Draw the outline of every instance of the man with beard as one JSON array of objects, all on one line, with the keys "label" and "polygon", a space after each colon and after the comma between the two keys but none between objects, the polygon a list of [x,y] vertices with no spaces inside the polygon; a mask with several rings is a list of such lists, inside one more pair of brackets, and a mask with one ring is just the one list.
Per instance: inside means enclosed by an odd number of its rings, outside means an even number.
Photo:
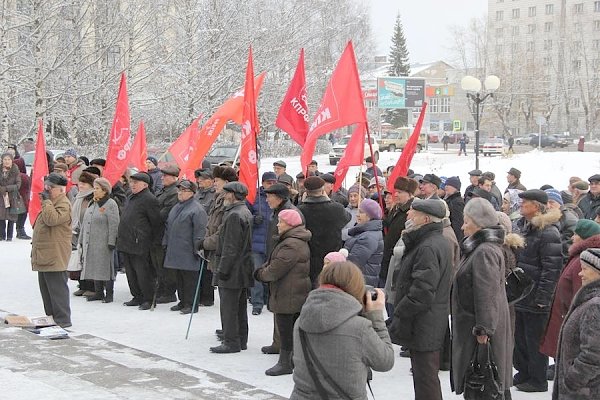
[{"label": "man with beard", "polygon": [[247,289],[253,286],[252,239],[252,216],[246,205],[245,201],[248,191],[245,185],[239,182],[231,182],[223,185],[225,210],[216,252],[217,267],[215,272],[219,289],[221,321],[223,329],[223,343],[219,346],[209,348],[212,353],[234,353],[247,348],[248,332],[247,299]]}]

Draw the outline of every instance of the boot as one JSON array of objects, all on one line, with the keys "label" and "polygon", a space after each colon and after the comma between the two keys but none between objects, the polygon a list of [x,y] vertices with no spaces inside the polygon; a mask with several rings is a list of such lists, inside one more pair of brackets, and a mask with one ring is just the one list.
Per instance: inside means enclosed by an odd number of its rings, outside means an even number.
[{"label": "boot", "polygon": [[109,303],[113,302],[114,290],[114,282],[113,280],[109,280],[104,282],[104,283],[106,290],[106,295],[105,295],[103,300],[101,301],[104,303]]},{"label": "boot", "polygon": [[25,229],[23,228],[17,228],[17,236],[15,236],[19,239],[30,240],[31,238],[31,237],[27,235]]},{"label": "boot", "polygon": [[280,352],[279,359],[276,365],[269,369],[265,371],[265,374],[269,376],[277,376],[289,374],[293,374],[292,357],[292,351],[281,349]]},{"label": "boot", "polygon": [[104,282],[102,281],[94,281],[94,287],[95,293],[91,296],[87,297],[87,301],[93,301],[104,300],[105,296],[104,295]]}]

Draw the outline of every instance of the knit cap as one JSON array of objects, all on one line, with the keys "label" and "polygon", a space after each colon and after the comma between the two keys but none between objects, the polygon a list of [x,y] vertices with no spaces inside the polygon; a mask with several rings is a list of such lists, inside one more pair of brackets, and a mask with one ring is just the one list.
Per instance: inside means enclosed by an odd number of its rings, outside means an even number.
[{"label": "knit cap", "polygon": [[548,196],[548,200],[553,200],[561,205],[565,204],[564,203],[561,195],[559,191],[555,189],[546,189],[545,191]]},{"label": "knit cap", "polygon": [[583,239],[586,239],[592,236],[600,234],[600,224],[592,220],[580,219],[577,223],[573,232]]},{"label": "knit cap", "polygon": [[600,248],[591,248],[584,251],[580,254],[580,259],[598,271],[600,271]]},{"label": "knit cap", "polygon": [[328,253],[323,259],[328,260],[333,263],[334,262],[345,262],[347,258],[348,253],[346,249],[341,249],[340,251]]},{"label": "knit cap", "polygon": [[300,215],[297,210],[291,209],[286,209],[279,212],[278,217],[283,221],[292,227],[298,226],[302,224],[302,219]]},{"label": "knit cap", "polygon": [[380,206],[376,201],[369,199],[365,199],[360,203],[359,208],[360,211],[368,215],[370,219],[381,219],[382,215],[382,211]]},{"label": "knit cap", "polygon": [[499,223],[497,214],[494,208],[490,202],[482,198],[473,197],[465,206],[464,211],[464,215],[469,217],[478,227],[485,228],[495,226]]}]

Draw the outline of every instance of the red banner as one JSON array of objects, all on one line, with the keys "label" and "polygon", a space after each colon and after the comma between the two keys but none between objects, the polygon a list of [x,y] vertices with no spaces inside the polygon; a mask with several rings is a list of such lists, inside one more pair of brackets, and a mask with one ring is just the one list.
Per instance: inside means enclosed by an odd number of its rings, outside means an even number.
[{"label": "red banner", "polygon": [[242,132],[240,158],[239,181],[245,184],[248,189],[248,194],[247,199],[252,205],[255,199],[258,181],[257,153],[256,140],[259,129],[259,123],[256,108],[256,98],[254,88],[254,75],[253,70],[252,47],[250,47],[247,66],[244,94],[243,118],[241,128]]},{"label": "red banner", "polygon": [[189,156],[193,153],[195,145],[199,142],[199,138],[200,132],[199,125],[202,115],[201,115],[192,122],[169,148],[168,150],[175,160],[181,171],[180,176],[184,175],[189,179],[194,180],[194,169],[186,170],[188,164]]},{"label": "red banner", "polygon": [[307,166],[312,159],[318,138],[327,133],[345,126],[357,123],[366,123],[366,113],[363,101],[361,87],[352,42],[350,41],[346,47],[331,77],[326,89],[322,102],[310,127],[301,157],[302,170],[306,171]]},{"label": "red banner", "polygon": [[110,130],[108,150],[106,160],[106,167],[103,173],[103,177],[107,179],[113,185],[116,183],[126,170],[128,161],[128,154],[131,150],[130,131],[130,115],[129,111],[127,90],[125,73],[122,73],[114,119]]},{"label": "red banner", "polygon": [[336,180],[332,190],[335,192],[340,188],[350,166],[358,166],[362,165],[364,158],[366,124],[360,123],[355,129],[345,149],[342,157],[338,163],[334,175]]},{"label": "red banner", "polygon": [[[200,167],[202,161],[217,138],[226,123],[230,120],[234,121],[238,125],[242,124],[244,102],[243,104],[244,89],[240,89],[219,108],[208,120],[202,127],[194,150],[189,156],[186,169],[192,171]],[[254,86],[255,92],[258,95],[263,84],[265,73],[263,72],[256,78]]]},{"label": "red banner", "polygon": [[128,165],[134,167],[139,171],[147,171],[146,161],[147,157],[147,145],[145,129],[144,122],[140,120],[139,126],[130,151]]},{"label": "red banner", "polygon": [[406,176],[410,165],[414,156],[423,122],[427,106],[427,102],[424,102],[416,125],[413,132],[408,140],[396,165],[388,178],[387,186],[389,192],[394,193],[394,184],[397,178],[401,176]]},{"label": "red banner", "polygon": [[301,51],[295,73],[283,101],[279,110],[275,125],[285,132],[296,142],[302,147],[305,143],[308,132],[308,124],[309,120],[308,111],[305,73],[304,62],[304,48]]},{"label": "red banner", "polygon": [[29,219],[32,226],[33,226],[41,210],[41,202],[39,195],[44,189],[44,177],[49,174],[48,163],[46,153],[45,138],[43,128],[43,121],[39,119],[35,151],[31,177],[31,184],[30,199],[28,211]]}]

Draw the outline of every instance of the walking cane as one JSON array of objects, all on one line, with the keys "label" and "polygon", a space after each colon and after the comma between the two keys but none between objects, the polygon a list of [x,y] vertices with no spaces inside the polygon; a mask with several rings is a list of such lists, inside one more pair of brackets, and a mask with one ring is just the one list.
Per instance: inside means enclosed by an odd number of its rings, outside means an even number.
[{"label": "walking cane", "polygon": [[201,258],[200,271],[199,276],[193,301],[192,310],[190,314],[190,319],[188,325],[186,334],[185,339],[187,340],[188,338],[191,325],[193,316],[194,315],[198,300],[198,296],[200,291],[202,277],[206,262],[206,260],[201,254]]}]

